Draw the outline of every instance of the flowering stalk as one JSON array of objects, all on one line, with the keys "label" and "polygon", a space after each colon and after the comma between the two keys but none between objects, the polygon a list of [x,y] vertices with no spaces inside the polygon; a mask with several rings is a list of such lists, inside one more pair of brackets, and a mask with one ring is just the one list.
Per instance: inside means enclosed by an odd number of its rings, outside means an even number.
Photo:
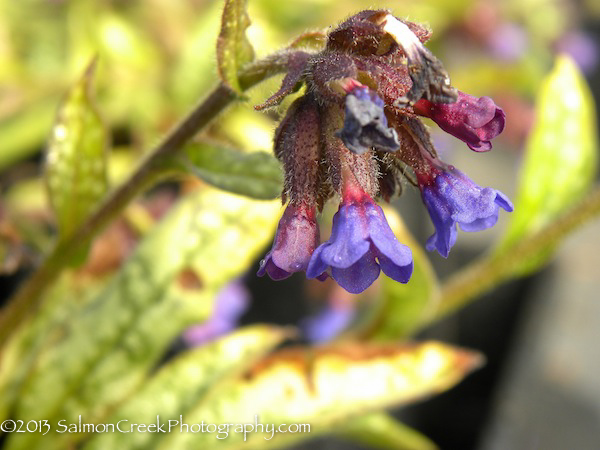
[{"label": "flowering stalk", "polygon": [[[430,33],[420,25],[398,19],[385,10],[359,12],[328,33],[325,49],[313,55],[300,51],[295,53],[281,88],[258,109],[274,106],[303,82],[307,87],[306,93],[289,109],[278,130],[275,140],[275,154],[283,163],[287,181],[281,198],[291,200],[279,226],[272,249],[262,263],[259,275],[267,273],[275,280],[305,270],[308,278],[331,277],[348,292],[361,293],[377,279],[381,270],[388,276],[402,283],[408,282],[413,267],[411,250],[396,240],[380,208],[374,201],[379,198],[389,201],[406,177],[420,189],[424,203],[431,216],[435,231],[426,244],[446,258],[457,237],[457,224],[465,231],[477,231],[493,226],[497,221],[499,207],[512,212],[512,205],[506,196],[491,188],[481,188],[460,171],[439,159],[419,115],[431,118],[444,130],[464,141],[472,150],[483,151],[491,149],[490,140],[503,131],[505,119],[502,110],[488,97],[477,99],[454,89],[442,64],[424,45]],[[340,199],[339,210],[334,216],[330,240],[318,245],[318,228],[313,214],[332,196]]]},{"label": "flowering stalk", "polygon": [[491,188],[482,188],[478,186],[464,174],[452,166],[446,166],[432,167],[427,174],[417,173],[417,178],[424,202],[435,226],[435,232],[427,241],[426,248],[431,251],[435,249],[442,257],[447,257],[451,247],[455,244],[457,236],[456,226],[458,223],[463,231],[480,231],[494,226],[498,219],[499,206],[509,212],[513,210],[512,203],[503,193]]}]

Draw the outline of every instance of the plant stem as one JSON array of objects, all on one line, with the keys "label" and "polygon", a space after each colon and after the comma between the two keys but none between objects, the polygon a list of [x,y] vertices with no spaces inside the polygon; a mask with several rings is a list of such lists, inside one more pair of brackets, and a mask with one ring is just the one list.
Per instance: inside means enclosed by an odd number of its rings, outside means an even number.
[{"label": "plant stem", "polygon": [[518,271],[514,270],[528,258],[537,254],[560,240],[586,222],[600,214],[600,186],[597,186],[577,205],[559,218],[531,236],[518,242],[510,249],[495,257],[485,257],[473,263],[450,278],[442,287],[441,303],[432,320],[434,321],[444,317],[461,308],[496,285],[513,277]]},{"label": "plant stem", "polygon": [[[87,242],[98,233],[113,219],[120,213],[131,200],[165,173],[162,169],[167,159],[173,157],[191,138],[208,124],[231,103],[238,98],[237,94],[221,83],[203,100],[177,125],[165,137],[140,163],[129,179],[112,191],[108,195],[96,210],[67,238],[57,243],[55,247],[33,274],[21,285],[6,307],[0,313],[0,347],[4,344],[15,329],[31,314],[39,307],[45,289],[54,282],[64,268],[81,247],[81,243]],[[245,90],[273,75],[282,72],[287,66],[287,55],[284,53],[252,63],[239,74],[240,85]]]}]

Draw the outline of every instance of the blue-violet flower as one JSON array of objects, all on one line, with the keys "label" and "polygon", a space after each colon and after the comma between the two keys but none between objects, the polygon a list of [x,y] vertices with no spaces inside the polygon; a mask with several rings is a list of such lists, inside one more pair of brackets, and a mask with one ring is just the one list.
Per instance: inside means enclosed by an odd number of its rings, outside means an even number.
[{"label": "blue-violet flower", "polygon": [[480,231],[492,227],[498,221],[498,211],[500,207],[509,212],[513,210],[513,206],[509,199],[500,191],[488,187],[482,188],[457,169],[451,166],[444,170],[440,170],[426,181],[419,179],[422,196],[435,228],[434,234],[427,239],[426,247],[429,251],[436,250],[442,257],[447,257],[451,248],[455,243],[457,235],[456,225],[459,224],[462,230],[467,232]]},{"label": "blue-violet flower", "polygon": [[361,202],[342,202],[338,211],[334,216],[331,238],[318,247],[313,254],[307,270],[307,278],[315,278],[329,270],[332,277],[338,284],[351,293],[361,293],[378,278],[381,269],[389,277],[402,283],[408,282],[413,271],[412,252],[408,247],[398,242],[387,222],[381,208],[367,197]]}]

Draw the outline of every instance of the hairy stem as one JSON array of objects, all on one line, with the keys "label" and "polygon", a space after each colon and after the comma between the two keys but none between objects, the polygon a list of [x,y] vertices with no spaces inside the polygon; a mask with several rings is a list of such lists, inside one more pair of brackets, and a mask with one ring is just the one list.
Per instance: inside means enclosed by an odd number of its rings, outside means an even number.
[{"label": "hairy stem", "polygon": [[[81,247],[81,243],[88,242],[122,211],[131,200],[166,172],[163,168],[167,159],[171,158],[197,133],[201,130],[229,105],[238,98],[237,94],[221,83],[180,122],[166,136],[140,163],[129,179],[109,193],[97,209],[67,238],[59,242],[39,267],[19,288],[8,304],[0,313],[0,346],[4,344],[14,330],[33,312],[38,308],[44,291],[57,277]],[[239,74],[240,85],[245,90],[275,74],[282,72],[287,66],[287,54],[281,54],[252,63]]]},{"label": "hairy stem", "polygon": [[567,235],[594,217],[600,215],[600,186],[597,186],[578,204],[571,210],[530,237],[520,241],[509,250],[496,257],[487,257],[473,263],[450,278],[442,288],[441,302],[432,321],[444,317],[461,308],[496,285],[511,278],[515,275],[515,268],[528,258],[538,253],[554,243],[558,242]]}]

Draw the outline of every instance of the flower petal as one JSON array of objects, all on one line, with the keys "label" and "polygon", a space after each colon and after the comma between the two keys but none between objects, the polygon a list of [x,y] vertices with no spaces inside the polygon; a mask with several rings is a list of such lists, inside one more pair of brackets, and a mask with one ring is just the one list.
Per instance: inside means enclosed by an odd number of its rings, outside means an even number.
[{"label": "flower petal", "polygon": [[[382,271],[389,277],[401,283],[407,283],[412,275],[413,269],[413,265],[412,256],[409,264],[405,265],[398,265],[392,260],[388,258],[382,253],[378,253],[378,260]],[[410,252],[407,246],[406,249]]]},{"label": "flower petal", "polygon": [[497,216],[498,211],[498,207],[495,202],[496,192],[493,188],[480,188],[475,185],[475,189],[469,186],[459,186],[447,197],[448,201],[452,203],[453,211],[451,216],[454,221],[461,223],[470,223],[480,219],[492,216]]},{"label": "flower petal", "polygon": [[458,101],[460,102],[459,106],[464,109],[464,122],[469,126],[475,129],[478,128],[483,127],[495,117],[497,107],[490,97],[473,98],[472,102],[468,103],[465,101],[468,94],[461,93]]},{"label": "flower petal", "polygon": [[268,274],[271,279],[276,281],[284,279],[289,277],[292,274],[278,267],[272,260],[270,251],[265,258],[261,261],[257,276],[261,277]]},{"label": "flower petal", "polygon": [[449,205],[445,202],[443,197],[436,192],[434,186],[426,186],[423,191],[423,199],[431,218],[435,228],[434,234],[428,238],[426,245],[428,252],[436,249],[441,256],[447,258],[451,247],[455,244],[457,235],[455,222],[451,217],[451,211]]},{"label": "flower petal", "polygon": [[332,267],[332,276],[337,283],[349,292],[355,294],[361,293],[365,290],[378,278],[380,271],[380,266],[376,263],[374,252],[370,251],[354,264],[349,267],[345,268]]},{"label": "flower petal", "polygon": [[359,260],[369,250],[370,244],[367,239],[367,226],[364,213],[359,206],[352,205],[342,205],[334,216],[333,221],[332,234],[328,242],[324,244],[321,252],[320,257],[324,263],[332,267],[343,268],[348,268]]},{"label": "flower petal", "polygon": [[450,250],[456,242],[457,234],[456,226],[454,221],[445,222],[436,224],[434,220],[435,230],[434,234],[427,239],[426,244],[426,249],[429,251],[437,250],[442,257],[447,258]]},{"label": "flower petal", "polygon": [[447,257],[450,249],[455,244],[457,232],[456,224],[460,225],[461,229],[468,232],[479,231],[494,226],[498,219],[499,206],[508,211],[512,211],[512,205],[507,197],[499,191],[488,187],[481,188],[456,168],[449,166],[437,175],[433,183],[421,186],[423,199],[437,231],[427,240],[427,250],[437,249],[442,256]]},{"label": "flower petal", "polygon": [[508,212],[512,212],[513,210],[513,205],[512,203],[506,195],[499,191],[495,191],[497,195],[495,199],[496,204],[497,204]]},{"label": "flower petal", "polygon": [[477,98],[459,91],[457,101],[453,103],[433,103],[424,99],[420,100],[414,105],[414,109],[417,114],[430,118],[443,130],[465,142],[471,150],[480,152],[492,149],[491,140],[503,131],[505,124],[505,113],[488,97]]},{"label": "flower petal", "polygon": [[377,251],[386,257],[393,264],[401,267],[410,265],[412,262],[412,253],[410,249],[398,241],[390,227],[381,208],[375,204],[367,204],[365,208],[368,222],[369,236]]},{"label": "flower petal", "polygon": [[280,280],[288,277],[295,272],[306,270],[314,249],[318,245],[319,231],[314,215],[314,211],[304,206],[299,206],[289,203],[279,223],[272,248],[263,261],[257,275],[262,277],[266,272],[273,280]]},{"label": "flower petal", "polygon": [[466,232],[475,232],[484,230],[493,227],[497,223],[498,217],[497,210],[496,213],[487,217],[480,218],[468,223],[459,223],[461,229]]},{"label": "flower petal", "polygon": [[324,278],[322,276],[328,268],[328,264],[324,262],[321,256],[324,247],[327,243],[322,244],[314,251],[306,271],[306,275],[308,279],[317,278],[319,279],[324,282]]}]

